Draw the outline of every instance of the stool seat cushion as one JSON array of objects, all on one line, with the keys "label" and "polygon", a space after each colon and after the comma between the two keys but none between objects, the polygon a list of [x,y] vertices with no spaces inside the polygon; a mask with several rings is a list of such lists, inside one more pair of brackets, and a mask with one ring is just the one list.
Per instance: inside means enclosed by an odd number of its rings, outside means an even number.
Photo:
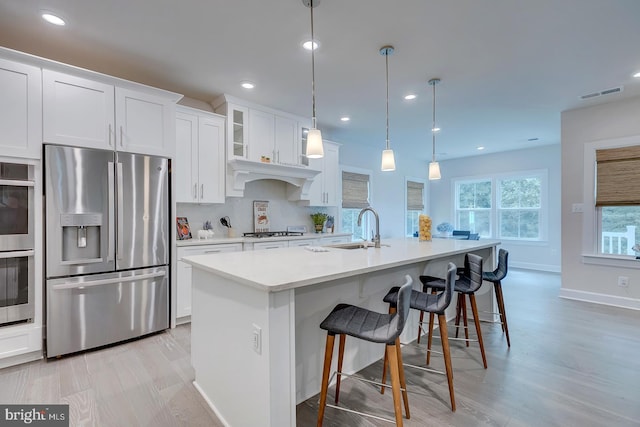
[{"label": "stool seat cushion", "polygon": [[[464,276],[459,276],[459,278],[455,280],[454,290],[455,292],[467,294],[475,292],[476,290],[473,283],[468,277]],[[435,279],[427,282],[423,282],[425,288],[429,288],[433,289],[437,291],[441,291],[445,289],[445,279]],[[419,277],[422,279],[423,276]]]},{"label": "stool seat cushion", "polygon": [[344,334],[372,342],[381,343],[392,343],[398,335],[397,331],[399,319],[397,315],[384,314],[348,304],[338,304],[320,325],[320,328],[334,334]]},{"label": "stool seat cushion", "polygon": [[[435,313],[436,314],[443,314],[448,304],[445,305],[443,300],[438,294],[430,294],[423,292],[412,290],[410,298],[410,308],[422,311]],[[396,305],[399,287],[393,287],[384,297],[383,301],[390,304],[393,308]]]},{"label": "stool seat cushion", "polygon": [[495,272],[483,272],[483,280],[495,283],[501,280],[496,274]]}]

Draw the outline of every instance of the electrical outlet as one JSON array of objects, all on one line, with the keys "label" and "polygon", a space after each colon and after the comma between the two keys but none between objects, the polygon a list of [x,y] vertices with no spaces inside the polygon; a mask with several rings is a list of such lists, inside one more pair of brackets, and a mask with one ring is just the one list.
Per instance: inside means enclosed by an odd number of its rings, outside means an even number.
[{"label": "electrical outlet", "polygon": [[584,211],[584,205],[581,203],[576,203],[572,204],[572,212],[575,213],[583,213]]},{"label": "electrical outlet", "polygon": [[618,286],[622,287],[627,288],[629,284],[629,278],[625,276],[619,276],[618,279]]},{"label": "electrical outlet", "polygon": [[262,339],[261,334],[261,328],[253,323],[252,340],[252,347],[255,352],[259,354],[261,354],[261,344]]}]

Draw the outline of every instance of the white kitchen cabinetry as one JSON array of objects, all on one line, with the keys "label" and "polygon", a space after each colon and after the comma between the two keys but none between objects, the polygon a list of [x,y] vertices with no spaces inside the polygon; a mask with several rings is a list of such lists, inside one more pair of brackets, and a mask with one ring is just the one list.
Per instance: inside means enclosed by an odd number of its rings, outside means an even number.
[{"label": "white kitchen cabinetry", "polygon": [[302,240],[290,240],[289,243],[289,247],[304,246],[313,246],[318,245],[318,240],[314,239],[304,239]]},{"label": "white kitchen cabinetry", "polygon": [[121,87],[104,82],[44,69],[43,74],[43,138],[45,142],[101,149],[116,149],[122,151],[154,155],[173,156],[175,147],[174,131],[175,97],[171,96],[164,97],[159,94],[165,91],[157,90],[158,95]]},{"label": "white kitchen cabinetry", "polygon": [[40,158],[40,153],[42,129],[42,97],[41,70],[35,67],[11,61],[0,59],[0,110],[0,155],[33,158]]},{"label": "white kitchen cabinetry", "polygon": [[220,104],[214,103],[214,108],[217,114],[225,115],[227,119],[227,130],[226,135],[227,145],[227,156],[228,160],[237,159],[247,159],[248,137],[248,132],[249,128],[248,124],[249,112],[249,108],[230,102],[224,102],[224,98],[219,98],[218,102],[223,102]]},{"label": "white kitchen cabinetry", "polygon": [[351,235],[341,235],[343,236],[338,236],[324,237],[320,238],[320,245],[322,246],[333,245],[335,244],[351,242]]},{"label": "white kitchen cabinetry", "polygon": [[260,250],[271,249],[284,248],[289,246],[289,242],[285,240],[281,241],[277,241],[259,242],[253,243],[251,249],[247,247],[247,244],[245,244],[245,250]]},{"label": "white kitchen cabinetry", "polygon": [[276,164],[296,165],[301,164],[298,149],[300,143],[298,122],[290,118],[275,115],[275,143],[274,147]]},{"label": "white kitchen cabinetry", "polygon": [[184,318],[191,315],[191,305],[192,301],[191,292],[192,266],[182,261],[183,257],[197,255],[227,252],[235,252],[242,251],[242,243],[229,243],[225,244],[199,245],[197,246],[177,247],[177,280],[176,319]]},{"label": "white kitchen cabinetry", "polygon": [[250,140],[248,150],[248,159],[253,161],[260,162],[263,157],[269,158],[272,163],[276,163],[274,156],[275,115],[256,109],[249,109],[249,130]]},{"label": "white kitchen cabinetry", "polygon": [[190,108],[178,106],[176,116],[176,159],[173,169],[176,176],[176,203],[225,203],[225,140],[224,135],[225,117]]},{"label": "white kitchen cabinetry", "polygon": [[340,180],[341,182],[339,167],[339,145],[330,141],[324,140],[324,157],[319,159],[309,159],[310,168],[322,171],[315,178],[309,190],[310,199],[309,206],[338,206],[340,202],[338,195]]}]

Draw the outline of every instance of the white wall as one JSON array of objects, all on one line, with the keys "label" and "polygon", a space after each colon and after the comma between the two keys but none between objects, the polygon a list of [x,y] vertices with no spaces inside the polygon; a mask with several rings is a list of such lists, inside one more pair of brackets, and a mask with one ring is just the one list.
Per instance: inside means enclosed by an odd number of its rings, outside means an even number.
[{"label": "white wall", "polygon": [[[584,171],[583,160],[585,144],[591,142],[640,135],[640,96],[629,99],[586,108],[562,112],[562,236],[562,295],[599,302],[604,302],[616,305],[640,307],[640,270],[631,268],[583,264],[582,259],[583,245],[583,221],[582,214],[571,212],[572,203],[582,203],[584,191]],[[629,277],[629,288],[617,287],[617,278],[621,275]]]},{"label": "white wall", "polygon": [[434,225],[443,222],[455,223],[454,204],[453,196],[455,192],[452,180],[461,177],[481,177],[489,175],[534,170],[548,170],[548,209],[546,213],[548,226],[547,241],[526,243],[527,242],[503,240],[501,246],[509,251],[509,262],[510,266],[558,272],[560,271],[560,237],[561,233],[560,214],[561,193],[560,188],[560,144],[556,144],[527,149],[517,150],[450,160],[440,162],[442,180],[430,181],[431,202],[429,211],[433,218]]},{"label": "white wall", "polygon": [[226,229],[220,224],[219,219],[224,216],[229,216],[238,236],[241,236],[243,232],[254,232],[253,213],[253,200],[266,200],[270,201],[269,207],[270,213],[271,230],[280,231],[286,230],[286,226],[305,225],[309,232],[313,232],[313,224],[309,215],[317,210],[336,216],[336,208],[316,208],[300,206],[295,202],[287,201],[285,182],[273,180],[260,180],[247,183],[244,198],[227,197],[224,204],[201,205],[182,203],[177,204],[177,216],[187,216],[193,234],[202,228],[202,224],[207,220],[211,220],[217,237],[226,236]]}]

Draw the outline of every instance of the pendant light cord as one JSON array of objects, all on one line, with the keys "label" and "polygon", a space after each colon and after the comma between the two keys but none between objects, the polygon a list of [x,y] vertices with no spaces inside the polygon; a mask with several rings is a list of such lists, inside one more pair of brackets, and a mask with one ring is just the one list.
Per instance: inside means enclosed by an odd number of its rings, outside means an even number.
[{"label": "pendant light cord", "polygon": [[313,0],[310,0],[309,7],[310,7],[311,25],[311,45],[312,67],[312,128],[317,129],[316,118],[315,91],[315,62],[314,58],[315,42],[314,33],[313,4]]},{"label": "pendant light cord", "polygon": [[389,81],[388,60],[389,52],[388,49],[385,55],[386,69],[386,148],[388,151],[390,147],[389,138]]},{"label": "pendant light cord", "polygon": [[436,141],[435,143],[436,135],[435,137],[436,119],[436,89],[435,87],[437,82],[435,81],[434,80],[432,84],[433,88],[433,109],[432,136],[432,162],[435,162],[435,155],[436,149],[435,150]]}]

